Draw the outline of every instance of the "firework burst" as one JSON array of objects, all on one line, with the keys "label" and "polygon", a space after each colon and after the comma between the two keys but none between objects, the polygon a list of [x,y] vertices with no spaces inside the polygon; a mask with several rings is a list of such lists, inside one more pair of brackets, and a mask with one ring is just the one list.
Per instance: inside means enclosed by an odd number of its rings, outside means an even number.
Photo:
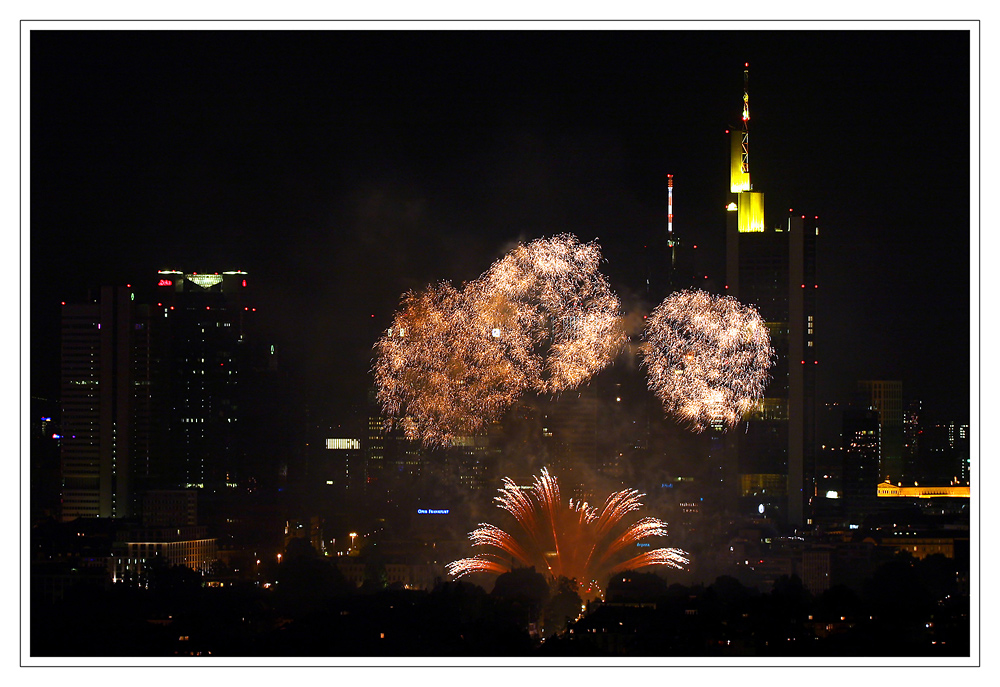
[{"label": "firework burst", "polygon": [[649,537],[667,535],[667,523],[652,517],[642,518],[614,534],[628,514],[642,507],[641,499],[644,495],[635,490],[624,490],[611,494],[600,509],[583,502],[561,501],[557,479],[543,468],[531,487],[522,488],[506,477],[494,502],[515,518],[525,536],[521,541],[494,525],[483,523],[468,535],[474,545],[488,547],[493,550],[447,564],[447,571],[455,578],[480,572],[500,574],[512,570],[515,565],[532,566],[547,573],[551,578],[564,577],[576,580],[582,589],[597,589],[612,574],[654,565],[682,568],[689,563],[685,552],[675,548],[658,548],[621,561],[620,553],[627,547]]},{"label": "firework burst", "polygon": [[420,439],[427,445],[447,445],[455,436],[479,433],[509,407],[528,386],[532,371],[529,364],[518,358],[519,347],[510,345],[510,339],[500,336],[495,318],[487,316],[459,291],[446,282],[417,293],[412,291],[404,296],[401,310],[394,317],[392,325],[376,344],[375,376],[378,381],[377,397],[392,424],[402,427],[410,439]]},{"label": "firework burst", "polygon": [[648,386],[662,402],[667,412],[689,422],[694,430],[699,432],[710,426],[733,428],[762,395],[774,355],[767,328],[756,310],[730,297],[717,297],[701,291],[681,291],[669,297],[654,310],[648,321],[643,342],[639,348],[648,377]]},{"label": "firework burst", "polygon": [[503,302],[511,316],[506,319],[519,330],[522,358],[528,361],[533,389],[540,393],[555,393],[578,386],[612,362],[627,342],[619,301],[598,269],[601,257],[600,248],[596,243],[582,244],[572,235],[565,234],[520,245],[494,264],[479,280],[474,292]]},{"label": "firework burst", "polygon": [[628,341],[620,314],[620,303],[598,270],[601,249],[594,243],[582,245],[573,236],[563,235],[518,246],[485,273],[459,291],[446,282],[406,294],[391,326],[375,345],[376,359],[373,369],[379,401],[391,425],[401,426],[409,437],[429,445],[448,445],[456,436],[481,433],[490,422],[499,418],[523,392],[556,393],[580,385],[613,360]]}]

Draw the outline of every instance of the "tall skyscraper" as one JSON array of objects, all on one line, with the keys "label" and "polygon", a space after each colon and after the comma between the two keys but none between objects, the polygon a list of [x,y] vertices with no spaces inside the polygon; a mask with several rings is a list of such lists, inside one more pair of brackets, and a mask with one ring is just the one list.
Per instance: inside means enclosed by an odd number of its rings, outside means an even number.
[{"label": "tall skyscraper", "polygon": [[247,333],[256,314],[248,296],[248,274],[241,271],[208,274],[163,270],[157,275],[155,318],[155,352],[161,365],[157,386],[166,405],[167,441],[171,451],[152,479],[160,487],[207,489],[211,491],[246,488],[259,478],[259,467],[250,459],[255,427],[250,420],[257,404],[268,397],[265,381],[277,366],[274,349],[253,341]]},{"label": "tall skyscraper", "polygon": [[60,464],[61,480],[61,518],[66,521],[81,517],[125,518],[133,515],[136,503],[136,483],[149,470],[153,446],[150,432],[151,410],[151,352],[149,307],[135,302],[135,292],[129,287],[104,286],[88,304],[63,304],[61,319],[61,384],[62,428]]},{"label": "tall skyscraper", "polygon": [[753,190],[749,164],[749,126],[748,69],[744,71],[742,128],[731,133],[730,156],[731,178],[726,230],[726,294],[757,308],[768,327],[777,356],[764,397],[727,438],[726,460],[723,478],[738,495],[740,510],[768,514],[797,527],[807,524],[806,506],[816,493],[811,473],[815,462],[815,379],[817,366],[815,332],[817,218],[791,212],[775,226],[769,229],[764,214],[764,193]]},{"label": "tall skyscraper", "polygon": [[877,412],[860,408],[849,408],[844,410],[842,424],[843,495],[845,506],[845,514],[852,523],[860,525],[866,515],[874,512],[877,501],[877,489],[879,481],[880,425]]},{"label": "tall skyscraper", "polygon": [[903,412],[903,433],[904,437],[903,452],[903,472],[906,476],[917,474],[920,452],[920,436],[922,428],[921,420],[922,416],[922,402],[918,400],[911,400]]}]

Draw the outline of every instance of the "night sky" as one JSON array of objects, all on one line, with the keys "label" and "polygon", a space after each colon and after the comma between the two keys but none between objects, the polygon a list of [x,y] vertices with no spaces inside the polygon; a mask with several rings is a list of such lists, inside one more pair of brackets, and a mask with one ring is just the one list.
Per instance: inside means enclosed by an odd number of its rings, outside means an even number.
[{"label": "night sky", "polygon": [[566,232],[602,244],[610,284],[632,311],[656,305],[642,302],[643,279],[635,258],[666,233],[666,174],[674,174],[674,232],[684,244],[681,262],[705,272],[716,286],[724,283],[725,200],[728,189],[728,129],[739,124],[744,62],[750,63],[751,179],[766,198],[769,226],[791,209],[819,217],[817,342],[820,403],[847,400],[859,379],[901,379],[905,399],[919,398],[935,420],[970,420],[970,235],[978,243],[978,227],[970,227],[970,45],[968,32],[885,31],[541,31],[517,32],[53,31],[31,32],[30,71],[30,276],[31,395],[58,398],[59,302],[85,300],[89,288],[111,283],[153,283],[158,269],[211,272],[242,268],[252,279],[262,322],[301,398],[332,414],[363,399],[373,343],[406,291],[445,279],[457,283],[477,277],[516,242]]}]

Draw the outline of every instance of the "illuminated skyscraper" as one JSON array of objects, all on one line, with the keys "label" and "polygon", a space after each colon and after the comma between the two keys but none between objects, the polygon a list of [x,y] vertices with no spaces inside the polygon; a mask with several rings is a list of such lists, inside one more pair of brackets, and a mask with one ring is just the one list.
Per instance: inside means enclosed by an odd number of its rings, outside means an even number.
[{"label": "illuminated skyscraper", "polygon": [[815,392],[816,360],[815,331],[817,218],[791,212],[774,227],[767,227],[764,212],[764,194],[752,189],[749,165],[749,127],[748,70],[744,70],[743,129],[732,131],[730,149],[730,192],[727,206],[725,294],[758,308],[769,329],[777,357],[763,399],[744,418],[737,429],[728,434],[723,479],[730,493],[738,494],[740,511],[763,513],[798,527],[808,523],[806,508],[815,491],[811,474],[815,459]]},{"label": "illuminated skyscraper", "polygon": [[148,470],[153,443],[150,436],[151,400],[150,312],[147,306],[136,303],[134,291],[128,287],[105,286],[100,289],[99,296],[84,304],[64,304],[62,308],[61,357],[61,385],[62,429],[60,464],[61,480],[61,518],[68,521],[80,517],[129,517],[135,513],[136,482]]},{"label": "illuminated skyscraper", "polygon": [[263,467],[251,458],[261,452],[260,423],[253,420],[268,417],[267,404],[275,399],[268,386],[277,365],[274,347],[254,340],[250,333],[256,310],[248,298],[248,275],[241,271],[208,274],[163,270],[158,274],[153,317],[156,333],[154,349],[161,373],[155,384],[165,405],[166,432],[170,453],[151,480],[159,487],[203,488],[213,492],[226,489],[253,490]]}]

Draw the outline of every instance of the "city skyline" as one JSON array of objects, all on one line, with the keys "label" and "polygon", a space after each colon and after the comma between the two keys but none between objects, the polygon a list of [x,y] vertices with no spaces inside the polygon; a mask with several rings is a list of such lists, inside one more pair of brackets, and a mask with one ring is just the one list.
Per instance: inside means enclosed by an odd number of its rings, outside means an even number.
[{"label": "city skyline", "polygon": [[[942,420],[968,416],[969,352],[969,236],[936,227],[940,221],[968,227],[969,43],[960,33],[883,31],[859,49],[848,32],[620,32],[448,33],[321,32],[33,34],[32,237],[60,236],[32,254],[32,394],[53,389],[51,322],[58,321],[58,302],[83,299],[88,288],[147,279],[159,269],[246,270],[255,279],[265,321],[305,397],[334,414],[363,399],[374,343],[405,291],[443,280],[470,281],[515,242],[566,232],[600,242],[611,286],[633,314],[651,309],[633,265],[666,231],[666,175],[674,175],[674,232],[679,242],[678,277],[708,276],[704,284],[717,292],[723,284],[728,129],[739,123],[743,63],[749,63],[754,187],[764,191],[769,218],[796,206],[818,218],[818,402],[845,401],[859,379],[899,379],[907,398],[921,398],[927,413]],[[950,329],[929,347],[910,343],[928,335],[925,317],[933,311],[949,318]],[[906,117],[904,93],[922,93],[919,118]],[[931,196],[914,192],[924,168]],[[791,53],[804,56],[795,66],[779,56]]]},{"label": "city skyline", "polygon": [[51,26],[39,21],[22,30],[25,220],[23,230],[22,425],[23,554],[22,659],[54,656],[487,656],[904,657],[978,659],[980,441],[979,378],[979,26],[957,22],[891,24],[764,24],[586,26],[421,27],[417,30],[355,30],[351,24],[162,30],[155,24]]}]

